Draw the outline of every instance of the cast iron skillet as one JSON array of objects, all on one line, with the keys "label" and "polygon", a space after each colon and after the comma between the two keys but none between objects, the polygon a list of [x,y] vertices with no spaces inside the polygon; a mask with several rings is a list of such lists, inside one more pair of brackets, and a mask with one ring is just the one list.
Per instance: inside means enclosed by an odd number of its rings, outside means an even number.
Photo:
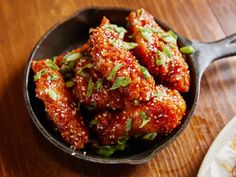
[{"label": "cast iron skillet", "polygon": [[[191,118],[199,96],[200,86],[200,81],[202,74],[208,65],[213,61],[220,58],[236,55],[236,34],[230,36],[224,39],[215,42],[207,43],[203,43],[196,41],[189,40],[178,34],[178,44],[180,47],[190,45],[194,46],[196,53],[187,56],[187,61],[190,69],[191,79],[191,85],[189,93],[183,95],[187,103],[187,107],[186,114],[183,119],[181,124],[169,135],[161,139],[154,144],[131,148],[131,151],[116,154],[109,158],[104,158],[86,149],[86,155],[83,155],[83,151],[74,151],[69,145],[64,142],[53,128],[46,118],[46,116],[42,102],[35,97],[35,85],[33,79],[33,73],[31,69],[31,63],[33,59],[36,60],[44,58],[49,58],[79,46],[84,43],[85,43],[88,37],[89,28],[98,26],[103,16],[108,17],[112,23],[123,26],[126,26],[125,18],[129,14],[130,10],[126,9],[108,8],[89,8],[91,9],[82,10],[63,22],[55,26],[44,35],[35,47],[30,56],[25,69],[24,80],[24,96],[27,107],[33,122],[39,130],[50,142],[63,151],[80,159],[99,163],[114,164],[124,163],[129,164],[138,164],[143,163],[151,159],[159,151],[175,140],[186,126]],[[171,29],[166,25],[157,19],[155,20],[166,30]]]}]

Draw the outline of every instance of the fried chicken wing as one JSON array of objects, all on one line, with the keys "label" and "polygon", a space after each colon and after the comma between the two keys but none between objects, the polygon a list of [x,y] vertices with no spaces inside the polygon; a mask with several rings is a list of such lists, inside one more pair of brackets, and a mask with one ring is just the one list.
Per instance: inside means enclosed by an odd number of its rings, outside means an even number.
[{"label": "fried chicken wing", "polygon": [[137,134],[144,133],[154,133],[165,135],[169,133],[180,123],[182,118],[185,113],[186,105],[184,100],[178,91],[168,89],[160,85],[161,86],[156,86],[155,95],[151,99],[151,100],[145,103],[141,103],[138,105],[131,105],[127,107],[122,111],[117,113],[113,113],[106,111],[97,115],[95,119],[97,123],[93,128],[95,127],[95,132],[97,133],[100,143],[104,145],[115,144],[121,138],[128,136],[130,137]]},{"label": "fried chicken wing", "polygon": [[32,63],[32,68],[35,74],[34,78],[36,85],[36,96],[43,101],[44,105],[45,105],[45,109],[49,116],[49,118],[55,125],[58,129],[62,137],[67,143],[71,144],[74,148],[79,149],[83,148],[88,141],[88,131],[84,124],[81,116],[79,110],[76,110],[76,104],[71,94],[66,86],[62,76],[58,69],[57,65],[52,61],[48,59],[44,59],[46,60],[34,61]]},{"label": "fried chicken wing", "polygon": [[166,32],[156,23],[152,15],[142,9],[139,9],[130,13],[127,19],[130,32],[135,42],[139,43],[135,50],[135,54],[143,65],[146,66],[150,73],[158,79],[161,83],[170,88],[175,89],[181,92],[188,92],[190,85],[190,76],[188,66],[178,48],[177,43],[177,36],[171,31]]},{"label": "fried chicken wing", "polygon": [[103,77],[101,73],[94,68],[94,65],[90,57],[82,57],[77,63],[75,68],[75,72],[76,74],[74,79],[74,84],[73,91],[76,96],[80,101],[83,104],[87,107],[91,108],[102,109],[108,108],[114,110],[120,108],[124,105],[124,103],[121,97],[121,94],[119,90],[110,90],[108,89],[112,86],[110,82],[109,82],[104,78]]},{"label": "fried chicken wing", "polygon": [[128,43],[123,41],[124,34],[126,30],[121,27],[117,27],[116,25],[110,24],[109,20],[104,17],[100,26],[95,29],[91,30],[91,32],[88,44],[88,50],[92,57],[92,59],[97,70],[102,73],[105,78],[113,84],[110,90],[119,89],[122,94],[124,94],[127,99],[131,100],[139,100],[146,101],[150,99],[154,89],[155,83],[153,77],[149,74],[148,70],[140,65],[132,53],[128,50],[136,46],[136,44],[132,43]]}]

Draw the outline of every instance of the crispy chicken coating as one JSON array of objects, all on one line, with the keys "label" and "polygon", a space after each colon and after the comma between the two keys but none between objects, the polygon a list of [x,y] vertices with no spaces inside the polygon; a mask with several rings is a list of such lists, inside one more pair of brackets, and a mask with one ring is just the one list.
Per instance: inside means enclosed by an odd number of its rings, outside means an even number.
[{"label": "crispy chicken coating", "polygon": [[109,90],[109,88],[113,85],[105,79],[103,77],[101,73],[94,68],[94,65],[90,57],[82,57],[77,63],[75,69],[76,74],[74,79],[74,84],[73,91],[76,96],[80,101],[83,104],[87,107],[91,109],[104,109],[106,108],[115,110],[124,106],[124,103],[121,97],[121,94],[119,90]]},{"label": "crispy chicken coating", "polygon": [[146,68],[142,67],[141,66],[133,55],[128,49],[132,48],[136,46],[136,44],[124,42],[123,40],[124,34],[126,30],[121,27],[117,27],[116,25],[110,24],[109,20],[104,17],[102,21],[100,26],[95,29],[91,30],[91,32],[88,44],[88,50],[92,57],[92,59],[97,70],[102,73],[103,76],[113,84],[110,90],[119,89],[122,94],[124,94],[127,99],[131,100],[137,100],[146,101],[150,99],[155,86],[155,83],[153,78],[149,73]]},{"label": "crispy chicken coating", "polygon": [[106,111],[97,115],[95,119],[97,123],[96,125],[93,125],[98,136],[100,143],[104,145],[116,144],[119,139],[128,136],[130,137],[137,134],[144,133],[152,133],[154,132],[161,135],[165,135],[171,132],[174,128],[180,124],[181,120],[185,113],[186,105],[184,100],[178,91],[168,89],[160,85],[161,86],[156,86],[155,94],[150,101],[136,105],[130,105],[122,111],[117,113],[113,113]]},{"label": "crispy chicken coating", "polygon": [[162,83],[170,88],[175,89],[181,92],[188,92],[190,85],[190,76],[188,66],[178,48],[177,43],[177,36],[171,31],[166,32],[156,23],[152,15],[142,9],[131,12],[127,18],[129,30],[134,40],[138,45],[135,49],[135,54],[143,65],[146,66],[150,73],[154,76]]},{"label": "crispy chicken coating", "polygon": [[88,142],[88,131],[84,124],[81,116],[79,110],[76,109],[77,106],[71,94],[66,86],[62,76],[54,62],[48,59],[44,59],[46,60],[34,61],[32,63],[32,68],[35,74],[34,78],[36,85],[36,96],[43,101],[44,105],[45,105],[45,109],[49,116],[49,118],[55,125],[58,129],[61,135],[64,140],[75,148],[80,149],[84,147]]}]

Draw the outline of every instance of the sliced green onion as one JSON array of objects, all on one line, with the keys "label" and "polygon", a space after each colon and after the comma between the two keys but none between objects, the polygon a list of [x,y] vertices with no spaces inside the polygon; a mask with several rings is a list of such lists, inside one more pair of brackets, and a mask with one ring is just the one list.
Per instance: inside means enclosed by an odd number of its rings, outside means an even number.
[{"label": "sliced green onion", "polygon": [[126,49],[127,50],[131,50],[137,47],[139,45],[137,43],[131,42],[123,42],[122,44],[122,48]]},{"label": "sliced green onion", "polygon": [[154,140],[156,138],[157,134],[158,133],[154,132],[152,133],[148,133],[142,137],[142,139],[147,140]]},{"label": "sliced green onion", "polygon": [[58,70],[59,69],[57,65],[51,60],[47,59],[45,62],[46,66],[54,70]]},{"label": "sliced green onion", "polygon": [[162,38],[165,42],[172,43],[176,43],[177,39],[177,35],[172,31],[171,30],[166,33],[164,33],[162,34]]},{"label": "sliced green onion", "polygon": [[139,100],[134,100],[134,105],[137,106],[140,104]]},{"label": "sliced green onion", "polygon": [[103,78],[101,78],[97,80],[95,84],[95,89],[98,91],[102,86],[103,82]]},{"label": "sliced green onion", "polygon": [[121,47],[122,48],[127,50],[131,50],[138,46],[138,44],[137,43],[129,42],[125,42],[121,40],[117,39],[119,40],[112,39],[109,39],[109,43],[113,46],[117,48]]},{"label": "sliced green onion", "polygon": [[173,38],[177,39],[177,35],[171,30],[170,29],[167,33],[173,37]]},{"label": "sliced green onion", "polygon": [[108,90],[114,90],[120,87],[124,87],[128,86],[131,82],[131,79],[126,77],[118,77],[115,81],[111,88]]},{"label": "sliced green onion", "polygon": [[39,71],[34,75],[34,81],[36,81],[42,77],[42,75],[46,74],[48,71],[48,69],[43,69]]},{"label": "sliced green onion", "polygon": [[52,60],[55,64],[56,60],[57,56],[56,58],[55,56],[49,59]]},{"label": "sliced green onion", "polygon": [[91,125],[97,125],[98,123],[98,121],[94,119],[95,120],[92,120],[88,123]]},{"label": "sliced green onion", "polygon": [[132,124],[132,118],[128,118],[126,125],[126,132],[129,132],[131,130]]},{"label": "sliced green onion", "polygon": [[142,124],[138,127],[140,128],[144,127],[150,120],[149,118],[148,120],[148,117],[146,113],[142,111],[139,113],[139,114],[142,119]]},{"label": "sliced green onion", "polygon": [[121,65],[120,63],[116,65],[112,70],[107,78],[108,81],[109,79],[109,81],[113,79],[115,76],[117,72],[120,68],[124,66],[123,62]]},{"label": "sliced green onion", "polygon": [[171,51],[166,47],[164,46],[166,45],[162,44],[161,45],[162,50],[166,56],[170,58],[171,57],[172,57]]},{"label": "sliced green onion", "polygon": [[160,57],[156,59],[156,64],[157,66],[164,65],[166,60],[166,57],[162,51],[161,53],[158,49],[157,51],[157,55]]},{"label": "sliced green onion", "polygon": [[86,72],[81,70],[81,71],[77,73],[79,74],[83,77],[89,77],[89,74]]},{"label": "sliced green onion", "polygon": [[147,28],[154,33],[163,33],[164,31],[159,27],[155,27],[157,28]]},{"label": "sliced green onion", "polygon": [[127,31],[125,28],[117,26],[118,25],[112,24],[107,24],[103,26],[105,27],[103,28],[110,29],[115,31],[120,35],[118,36],[122,39]]},{"label": "sliced green onion", "polygon": [[137,10],[137,13],[138,17],[141,17],[144,12],[144,10],[145,9],[141,8]]},{"label": "sliced green onion", "polygon": [[126,146],[126,144],[127,138],[125,137],[121,138],[119,138],[117,144],[115,148],[117,150],[124,150]]},{"label": "sliced green onion", "polygon": [[153,42],[152,34],[154,33],[150,30],[150,29],[142,27],[140,28],[139,29],[143,38],[147,41],[151,43],[152,42]]},{"label": "sliced green onion", "polygon": [[53,74],[49,76],[48,75],[47,80],[56,80],[60,78],[56,75],[54,74]]},{"label": "sliced green onion", "polygon": [[145,67],[141,66],[141,71],[145,78],[148,79],[151,77],[150,73],[149,72]]},{"label": "sliced green onion", "polygon": [[195,49],[191,46],[184,46],[186,47],[181,47],[180,50],[182,53],[189,54],[195,53]]},{"label": "sliced green onion", "polygon": [[69,71],[75,66],[76,62],[77,61],[70,61],[72,62],[67,62],[63,64],[62,65],[60,71],[63,73],[65,73]]},{"label": "sliced green onion", "polygon": [[75,61],[81,58],[82,58],[83,55],[81,53],[77,52],[72,52],[68,54],[63,57],[63,59],[67,62]]},{"label": "sliced green onion", "polygon": [[111,146],[105,145],[107,146],[101,146],[97,152],[98,154],[103,156],[108,157],[112,155],[115,151],[115,149]]},{"label": "sliced green onion", "polygon": [[90,78],[88,84],[87,96],[90,97],[92,95],[94,87],[94,82],[93,84],[92,78]]},{"label": "sliced green onion", "polygon": [[67,81],[66,83],[66,87],[69,87],[67,88],[72,87],[74,86],[74,82],[72,81]]},{"label": "sliced green onion", "polygon": [[49,88],[48,91],[48,93],[49,97],[55,101],[57,100],[57,95],[55,91],[53,89]]},{"label": "sliced green onion", "polygon": [[89,69],[94,67],[94,64],[90,63],[89,63],[83,67],[83,69],[88,68]]}]

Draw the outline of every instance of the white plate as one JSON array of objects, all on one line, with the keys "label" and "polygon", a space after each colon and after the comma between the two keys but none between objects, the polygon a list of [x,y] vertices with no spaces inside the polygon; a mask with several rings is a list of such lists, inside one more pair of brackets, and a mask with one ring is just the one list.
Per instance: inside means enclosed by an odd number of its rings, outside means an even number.
[{"label": "white plate", "polygon": [[222,148],[227,142],[231,141],[236,138],[236,116],[232,118],[232,119],[221,131],[216,138],[210,147],[202,163],[198,173],[197,177],[209,177],[210,166],[212,161],[214,160],[216,155]]}]

